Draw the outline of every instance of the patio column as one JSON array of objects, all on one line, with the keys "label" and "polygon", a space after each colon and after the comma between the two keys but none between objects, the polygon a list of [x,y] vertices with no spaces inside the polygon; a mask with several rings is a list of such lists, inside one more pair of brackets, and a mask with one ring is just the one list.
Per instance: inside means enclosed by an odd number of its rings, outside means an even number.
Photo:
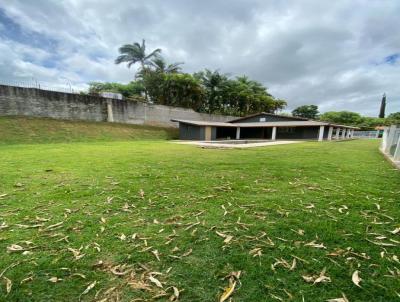
[{"label": "patio column", "polygon": [[336,140],[339,140],[339,136],[341,128],[336,128]]},{"label": "patio column", "polygon": [[240,138],[240,127],[237,127],[236,132],[236,139],[239,140]]},{"label": "patio column", "polygon": [[342,139],[345,139],[346,135],[346,128],[343,128],[342,137]]},{"label": "patio column", "polygon": [[272,129],[272,134],[271,138],[272,140],[276,140],[276,136],[277,128],[275,125]]},{"label": "patio column", "polygon": [[210,126],[205,126],[205,141],[211,141],[212,137],[212,127]]},{"label": "patio column", "polygon": [[332,126],[329,127],[328,136],[328,140],[332,140],[333,128]]},{"label": "patio column", "polygon": [[325,127],[324,126],[320,126],[319,131],[318,141],[323,141],[324,129]]}]

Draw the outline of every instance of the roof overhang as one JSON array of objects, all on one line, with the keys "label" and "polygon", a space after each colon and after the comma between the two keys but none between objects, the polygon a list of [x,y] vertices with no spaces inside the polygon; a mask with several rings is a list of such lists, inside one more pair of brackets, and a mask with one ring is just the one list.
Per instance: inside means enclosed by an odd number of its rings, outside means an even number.
[{"label": "roof overhang", "polygon": [[247,128],[273,127],[308,127],[331,126],[341,128],[356,129],[360,128],[350,126],[333,124],[327,122],[306,120],[308,121],[287,121],[265,122],[239,123],[222,122],[204,121],[182,120],[180,119],[171,119],[171,121],[180,123],[185,124],[203,127],[208,126],[216,127]]}]

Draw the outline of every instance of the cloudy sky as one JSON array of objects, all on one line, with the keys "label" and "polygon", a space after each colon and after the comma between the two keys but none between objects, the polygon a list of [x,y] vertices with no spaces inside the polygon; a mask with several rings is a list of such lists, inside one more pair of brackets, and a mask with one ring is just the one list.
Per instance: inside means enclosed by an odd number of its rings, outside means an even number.
[{"label": "cloudy sky", "polygon": [[184,71],[190,73],[204,68],[215,69],[234,75],[246,75],[265,84],[273,95],[288,100],[288,111],[305,104],[317,104],[322,112],[333,110],[349,110],[372,116],[377,116],[382,93],[386,92],[388,100],[387,112],[400,111],[400,1],[392,0],[338,0],[293,1],[285,0],[268,1],[264,0],[164,0],[154,1],[120,0],[116,1],[88,0],[34,0],[0,0],[0,82],[40,81],[42,85],[66,87],[70,84],[77,89],[85,88],[89,81],[108,81],[129,82],[133,77],[135,70],[113,63],[120,45],[146,39],[148,49],[162,48],[164,57],[171,62],[185,62]]}]

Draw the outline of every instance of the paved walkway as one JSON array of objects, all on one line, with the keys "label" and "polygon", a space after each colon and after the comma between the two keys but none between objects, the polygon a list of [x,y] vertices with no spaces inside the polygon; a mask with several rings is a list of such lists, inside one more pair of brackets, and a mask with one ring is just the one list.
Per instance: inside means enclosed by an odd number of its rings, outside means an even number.
[{"label": "paved walkway", "polygon": [[195,145],[199,146],[203,148],[247,148],[267,146],[287,144],[299,143],[302,141],[250,141],[246,140],[248,141],[213,141],[209,142],[203,141],[174,141],[175,143],[184,144]]}]

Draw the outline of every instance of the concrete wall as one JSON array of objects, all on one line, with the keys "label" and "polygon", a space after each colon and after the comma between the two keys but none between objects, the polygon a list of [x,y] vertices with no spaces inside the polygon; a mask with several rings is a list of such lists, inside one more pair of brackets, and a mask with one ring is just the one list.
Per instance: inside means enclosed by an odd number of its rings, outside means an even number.
[{"label": "concrete wall", "polygon": [[182,119],[204,121],[210,121],[225,122],[236,118],[235,117],[198,113],[190,109],[157,105],[145,104],[140,102],[112,99],[108,99],[96,96],[90,96],[75,94],[42,90],[33,88],[25,88],[0,85],[0,116],[19,115],[56,118],[57,119],[97,121],[107,121],[107,102],[111,102],[114,122],[134,124],[143,124],[161,126],[178,127],[178,123],[171,122],[170,119]]}]

